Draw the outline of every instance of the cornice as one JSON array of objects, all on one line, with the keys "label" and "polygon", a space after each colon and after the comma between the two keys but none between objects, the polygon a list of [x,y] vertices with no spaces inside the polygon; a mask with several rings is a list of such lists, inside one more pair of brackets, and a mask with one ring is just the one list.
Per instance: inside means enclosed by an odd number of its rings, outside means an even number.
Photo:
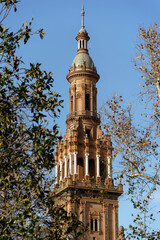
[{"label": "cornice", "polygon": [[99,82],[98,81],[100,77],[96,72],[85,70],[79,70],[75,71],[69,72],[66,77],[69,82],[72,83],[72,81],[73,81],[75,77],[80,76],[89,76],[93,78],[94,81],[95,79],[95,82]]}]

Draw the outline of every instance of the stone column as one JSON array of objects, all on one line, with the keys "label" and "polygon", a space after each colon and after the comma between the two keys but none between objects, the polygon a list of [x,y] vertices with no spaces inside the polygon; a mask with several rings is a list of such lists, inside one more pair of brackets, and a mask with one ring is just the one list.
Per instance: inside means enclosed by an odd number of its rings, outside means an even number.
[{"label": "stone column", "polygon": [[95,231],[95,219],[93,219],[93,231]]},{"label": "stone column", "polygon": [[77,154],[79,153],[75,152],[74,153],[74,174],[77,174]]},{"label": "stone column", "polygon": [[68,157],[64,156],[65,163],[64,176],[65,180],[67,177],[67,158]]},{"label": "stone column", "polygon": [[97,177],[100,177],[100,158],[99,160],[100,156],[101,155],[96,155],[97,159]]},{"label": "stone column", "polygon": [[62,160],[60,158],[60,182],[62,182]]},{"label": "stone column", "polygon": [[69,156],[69,175],[72,175],[72,153],[70,151]]},{"label": "stone column", "polygon": [[112,157],[110,156],[107,157],[108,161],[108,178],[111,178],[112,180]]},{"label": "stone column", "polygon": [[97,225],[98,224],[97,228],[98,227],[99,234],[101,234],[101,214],[99,213]]},{"label": "stone column", "polygon": [[89,153],[85,153],[86,160],[85,158],[86,162],[86,174],[84,175],[89,176],[89,163],[88,159]]}]

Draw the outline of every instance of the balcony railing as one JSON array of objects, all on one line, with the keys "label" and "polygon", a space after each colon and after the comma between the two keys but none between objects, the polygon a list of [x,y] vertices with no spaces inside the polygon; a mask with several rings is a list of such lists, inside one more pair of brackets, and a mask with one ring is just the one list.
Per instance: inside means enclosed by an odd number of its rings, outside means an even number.
[{"label": "balcony railing", "polygon": [[98,113],[86,110],[82,110],[84,111],[78,111],[67,114],[66,119],[68,119],[75,116],[91,116],[99,119],[100,118],[100,114],[98,114]]},{"label": "balcony railing", "polygon": [[60,191],[60,190],[69,186],[72,187],[70,186],[74,187],[72,186],[77,187],[75,186],[80,187],[89,188],[93,188],[99,190],[97,189],[102,189],[107,190],[105,189],[116,191],[118,191],[118,186],[111,185],[107,185],[102,183],[98,183],[98,184],[95,182],[87,182],[75,181],[71,181],[73,182],[69,184],[66,182],[61,183],[58,187],[54,188],[54,190],[55,192]]}]

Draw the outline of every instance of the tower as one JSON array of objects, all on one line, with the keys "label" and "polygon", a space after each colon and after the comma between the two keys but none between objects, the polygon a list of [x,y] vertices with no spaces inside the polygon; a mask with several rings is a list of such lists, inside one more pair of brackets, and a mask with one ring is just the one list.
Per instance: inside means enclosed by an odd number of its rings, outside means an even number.
[{"label": "tower", "polygon": [[82,23],[81,28],[77,35],[76,39],[78,43],[78,48],[76,57],[75,57],[66,77],[70,85],[69,93],[70,97],[70,112],[67,116],[66,120],[67,128],[63,140],[58,142],[55,153],[56,169],[56,181],[53,193],[54,199],[59,205],[63,204],[68,212],[72,211],[78,214],[81,221],[85,224],[89,224],[89,229],[87,235],[81,239],[92,240],[116,240],[118,237],[118,198],[123,192],[122,184],[114,185],[112,177],[112,152],[113,148],[109,135],[103,133],[100,127],[100,117],[97,111],[97,91],[96,84],[100,78],[98,74],[95,66],[88,52],[87,44],[90,38],[84,26],[84,7],[82,7]]}]

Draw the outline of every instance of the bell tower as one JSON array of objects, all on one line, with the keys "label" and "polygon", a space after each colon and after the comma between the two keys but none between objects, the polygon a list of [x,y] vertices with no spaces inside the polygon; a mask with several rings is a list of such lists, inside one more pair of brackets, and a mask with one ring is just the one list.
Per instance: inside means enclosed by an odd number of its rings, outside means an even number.
[{"label": "bell tower", "polygon": [[87,44],[90,38],[84,26],[84,7],[82,7],[82,21],[81,28],[77,35],[76,39],[78,43],[78,48],[77,53],[66,77],[70,85],[69,93],[70,97],[70,111],[66,118],[67,129],[63,139],[58,142],[55,153],[56,169],[56,180],[53,192],[53,196],[58,205],[63,204],[68,212],[71,211],[78,214],[81,221],[89,227],[87,234],[80,239],[91,240],[116,240],[118,237],[118,198],[123,192],[123,188],[121,183],[116,186],[114,185],[112,177],[112,152],[113,148],[109,135],[105,135],[102,131],[100,125],[100,117],[97,111],[97,91],[96,84],[100,77],[97,72],[96,68],[88,52]]}]

